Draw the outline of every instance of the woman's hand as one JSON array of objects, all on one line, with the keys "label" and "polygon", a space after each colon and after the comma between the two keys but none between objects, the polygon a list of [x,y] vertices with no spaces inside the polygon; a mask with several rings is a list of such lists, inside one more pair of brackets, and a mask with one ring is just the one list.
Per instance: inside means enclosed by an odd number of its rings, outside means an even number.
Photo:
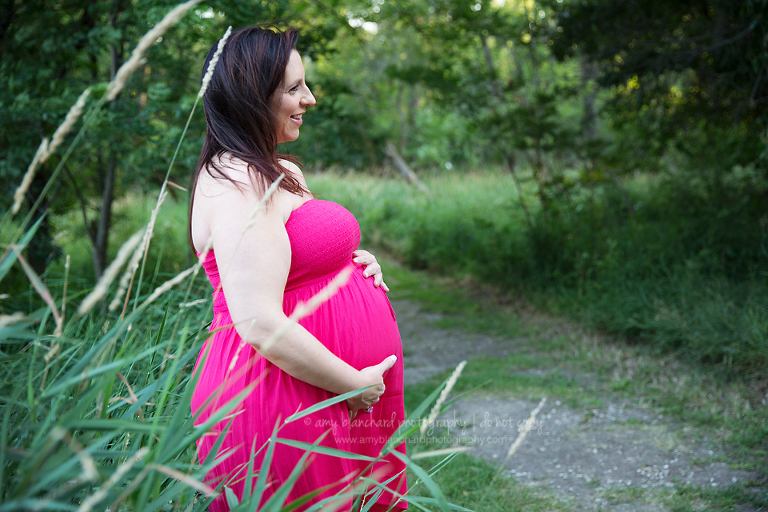
[{"label": "woman's hand", "polygon": [[351,421],[357,414],[361,410],[365,411],[379,401],[380,397],[385,392],[385,386],[383,383],[383,375],[394,365],[397,360],[397,356],[393,355],[387,358],[377,365],[364,368],[359,372],[361,377],[362,385],[359,387],[372,386],[360,394],[346,400],[348,407]]},{"label": "woman's hand", "polygon": [[357,250],[353,252],[353,262],[357,264],[365,267],[363,274],[364,277],[374,276],[374,286],[377,287],[381,286],[385,292],[390,292],[389,288],[383,280],[383,276],[381,267],[378,263],[374,255],[364,250]]}]

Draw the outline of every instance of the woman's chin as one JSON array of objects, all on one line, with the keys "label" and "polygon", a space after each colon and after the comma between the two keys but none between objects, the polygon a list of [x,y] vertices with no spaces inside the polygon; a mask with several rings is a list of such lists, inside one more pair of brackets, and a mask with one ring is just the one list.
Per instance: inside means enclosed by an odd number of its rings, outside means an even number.
[{"label": "woman's chin", "polygon": [[292,142],[298,139],[299,135],[298,133],[294,135],[282,137],[278,139],[278,144],[286,143],[288,142]]}]

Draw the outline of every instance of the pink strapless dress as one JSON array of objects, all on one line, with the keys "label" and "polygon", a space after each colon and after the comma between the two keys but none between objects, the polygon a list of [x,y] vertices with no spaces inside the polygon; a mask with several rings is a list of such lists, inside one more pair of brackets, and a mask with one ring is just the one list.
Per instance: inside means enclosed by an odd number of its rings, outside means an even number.
[{"label": "pink strapless dress", "polygon": [[[346,266],[354,269],[347,283],[313,313],[299,322],[333,353],[357,369],[377,364],[392,353],[398,356],[397,362],[384,376],[386,391],[370,414],[359,414],[350,425],[345,401],[283,426],[277,437],[313,443],[328,431],[321,445],[375,457],[389,438],[404,421],[402,348],[394,313],[383,289],[374,287],[372,276],[366,279],[352,261],[352,254],[360,242],[360,229],[352,214],[336,203],[312,199],[293,211],[285,227],[291,244],[292,260],[283,301],[283,310],[288,316],[300,302],[305,302],[320,291]],[[249,344],[244,343],[232,325],[224,292],[220,291],[220,279],[213,250],[205,258],[204,267],[214,290],[212,331],[217,330],[204,345],[195,367],[200,377],[192,398],[192,412],[197,413],[209,398],[213,397],[197,419],[196,424],[205,422],[214,411],[250,385],[256,385],[238,408],[234,417],[219,423],[197,442],[201,462],[208,460],[219,433],[227,430],[218,454],[233,452],[207,474],[207,481],[213,486],[224,480],[238,498],[242,496],[250,458],[269,440],[275,426],[294,413],[336,395],[291,376],[259,355]],[[314,453],[311,457],[285,503],[314,491],[323,490],[301,509],[339,493],[348,492],[351,479],[363,472],[381,482],[392,479],[387,487],[402,495],[406,492],[405,466],[400,460],[391,455],[370,467],[369,463]],[[303,450],[276,443],[263,503],[282,485],[303,455]],[[407,509],[407,504],[385,491],[375,504]],[[228,507],[222,493],[209,508],[214,512],[227,511]],[[255,456],[255,471],[260,468],[265,449]],[[348,503],[338,510],[348,510],[352,503]],[[404,442],[398,449],[405,452]]]}]

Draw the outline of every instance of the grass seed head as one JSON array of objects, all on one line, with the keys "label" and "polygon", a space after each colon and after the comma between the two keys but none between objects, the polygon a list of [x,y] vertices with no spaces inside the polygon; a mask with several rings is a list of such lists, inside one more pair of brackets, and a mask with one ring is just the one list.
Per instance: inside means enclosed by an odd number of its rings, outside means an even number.
[{"label": "grass seed head", "polygon": [[142,238],[145,230],[142,228],[120,247],[116,256],[112,263],[106,269],[95,287],[83,301],[78,309],[78,315],[82,316],[86,314],[97,302],[103,298],[112,282],[116,277],[118,272]]},{"label": "grass seed head", "polygon": [[428,418],[420,427],[420,434],[423,435],[426,431],[429,425],[433,424],[439,414],[441,406],[445,401],[458,379],[466,363],[466,359],[458,365],[450,377],[432,409]]},{"label": "grass seed head", "polygon": [[49,140],[48,138],[44,138],[38,148],[22,180],[22,182],[16,190],[14,194],[14,203],[11,209],[12,215],[15,215],[19,211],[25,195],[34,178],[37,168],[48,158],[48,148]]},{"label": "grass seed head", "polygon": [[217,49],[210,61],[199,92],[198,97],[202,98],[207,89],[217,63],[225,45],[231,33],[232,27],[229,26],[223,37],[220,40],[218,44]]},{"label": "grass seed head", "polygon": [[108,86],[106,96],[106,101],[113,101],[121,91],[130,76],[144,61],[143,55],[168,28],[180,20],[194,5],[198,4],[202,0],[191,0],[177,6],[173,9],[159,22],[143,36],[127,61],[121,66]]}]

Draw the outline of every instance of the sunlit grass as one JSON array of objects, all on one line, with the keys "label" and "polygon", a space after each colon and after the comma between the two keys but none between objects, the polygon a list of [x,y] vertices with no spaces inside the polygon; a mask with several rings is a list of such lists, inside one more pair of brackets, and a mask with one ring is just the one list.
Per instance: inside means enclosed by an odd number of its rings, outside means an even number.
[{"label": "sunlit grass", "polygon": [[[627,307],[653,307],[652,322],[684,334],[683,327],[700,329],[696,339],[718,341],[717,333],[735,329],[760,335],[760,289],[689,273],[654,283],[657,299],[643,303],[632,291],[632,281],[608,290],[604,281],[595,281],[580,292],[561,287],[508,286],[502,263],[490,261],[507,244],[526,244],[528,239],[511,178],[502,173],[460,175],[455,173],[424,178],[432,194],[427,196],[398,179],[384,179],[361,175],[308,175],[309,184],[319,197],[340,202],[358,216],[363,234],[362,246],[418,266],[425,266],[449,276],[415,273],[392,262],[384,267],[394,298],[410,298],[428,309],[445,313],[439,326],[464,329],[493,336],[523,336],[534,341],[530,346],[519,347],[507,358],[475,359],[465,369],[454,392],[534,399],[557,394],[571,408],[600,407],[604,395],[628,399],[643,395],[645,406],[690,425],[698,433],[727,441],[740,468],[760,470],[768,458],[765,445],[767,416],[751,380],[731,377],[673,351],[659,351],[656,344],[627,344],[624,339],[612,338],[561,317],[552,316],[520,299],[521,292],[537,305],[622,332],[620,321]],[[546,503],[566,511],[570,505],[541,498],[510,480],[488,484],[483,463],[476,461],[444,468],[437,476],[457,504],[473,499],[507,509],[548,510]],[[155,244],[186,242],[186,203],[182,200],[165,205]],[[136,220],[151,207],[153,200],[133,195],[118,207],[124,237],[140,225]],[[447,372],[405,389],[410,410],[447,377]],[[185,253],[163,251],[157,272],[185,267]],[[88,250],[81,237],[64,235],[59,239],[65,253]],[[695,498],[712,505],[727,503],[729,491],[712,491]],[[681,506],[681,492],[663,491],[654,500]],[[56,226],[68,226],[76,233],[78,216],[58,217]],[[746,321],[731,328],[716,319],[723,313]],[[425,242],[429,252],[414,258],[414,247]],[[638,176],[635,188],[652,188],[652,183]],[[544,375],[534,375],[524,370],[545,367],[551,370]],[[587,383],[574,381],[574,375],[598,376]],[[754,303],[754,313],[739,310],[739,304]],[[458,227],[465,234],[479,229],[480,235],[456,236]],[[134,328],[148,334],[153,331],[138,324]],[[205,280],[198,284],[199,293],[205,295]],[[503,241],[495,238],[500,232],[509,236]],[[738,301],[728,296],[740,289]],[[472,476],[462,472],[473,466]],[[467,484],[454,487],[454,479]],[[722,331],[703,329],[707,324]],[[488,260],[475,260],[484,254]]]},{"label": "sunlit grass", "polygon": [[[435,326],[457,328],[498,337],[509,343],[510,354],[505,357],[475,357],[470,360],[454,390],[457,396],[468,401],[488,398],[535,401],[545,396],[562,401],[563,405],[576,410],[602,409],[609,402],[630,403],[654,415],[661,414],[678,428],[670,433],[671,439],[658,439],[658,443],[680,444],[675,432],[684,428],[685,439],[717,439],[728,447],[730,467],[754,471],[764,479],[768,467],[767,430],[768,408],[754,405],[754,394],[747,382],[726,378],[698,365],[690,365],[669,356],[660,355],[641,345],[634,345],[538,310],[521,301],[493,293],[480,293],[486,286],[408,270],[391,261],[385,266],[392,289],[391,298],[415,300],[421,310],[442,314]],[[472,458],[470,452],[460,456],[462,464],[446,467],[438,476],[447,494],[460,505],[472,500],[500,510],[579,510],[578,503],[566,501],[543,488],[533,489],[510,478],[493,479],[495,465]],[[597,496],[605,505],[663,506],[673,510],[690,510],[691,498],[700,504],[695,509],[727,510],[731,507],[746,504],[759,508],[768,504],[764,490],[740,482],[725,489],[702,489],[681,485],[668,489],[601,489]],[[419,403],[451,370],[446,370],[423,381],[406,387],[406,407]],[[646,423],[626,423],[632,429],[644,428]]]},{"label": "sunlit grass", "polygon": [[[160,217],[155,225],[153,239],[149,252],[146,265],[151,280],[156,272],[179,272],[194,262],[188,239],[186,228],[188,223],[187,202],[185,195],[180,195],[176,200],[172,197],[167,198]],[[52,228],[55,234],[55,240],[63,255],[69,254],[73,263],[72,275],[93,279],[92,248],[85,231],[81,211],[73,210],[65,214],[53,217]],[[108,261],[112,260],[121,242],[126,240],[146,223],[148,213],[154,208],[157,196],[135,192],[126,195],[114,202],[114,219],[110,237],[111,244],[108,253]],[[50,271],[59,274],[63,272],[64,258],[59,258],[53,262]]]}]

